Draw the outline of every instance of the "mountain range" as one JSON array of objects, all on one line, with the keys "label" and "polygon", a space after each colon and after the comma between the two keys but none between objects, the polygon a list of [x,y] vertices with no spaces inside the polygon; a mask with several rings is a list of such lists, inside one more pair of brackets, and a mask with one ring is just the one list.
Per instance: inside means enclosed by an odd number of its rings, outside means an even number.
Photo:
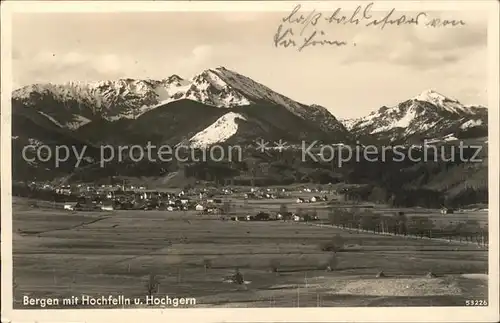
[{"label": "mountain range", "polygon": [[427,140],[449,142],[454,140],[487,136],[488,119],[487,108],[479,106],[466,106],[433,90],[427,90],[392,107],[384,106],[364,117],[356,119],[339,120],[330,112],[336,108],[304,104],[276,92],[264,85],[236,72],[223,67],[205,70],[188,80],[175,75],[159,80],[122,79],[110,81],[88,82],[71,82],[64,84],[34,84],[12,91],[12,119],[13,159],[27,143],[54,145],[69,144],[80,146],[86,145],[96,149],[99,144],[144,145],[148,143],[177,145],[181,143],[198,148],[205,148],[217,143],[252,145],[258,137],[270,141],[283,140],[291,144],[299,144],[302,140],[349,144],[356,142],[384,144],[393,143],[413,144]]},{"label": "mountain range", "polygon": [[462,139],[474,137],[487,136],[488,113],[486,107],[478,106],[465,106],[457,100],[445,96],[433,90],[427,90],[414,97],[391,107],[384,106],[364,117],[356,119],[343,120],[344,124],[352,133],[365,138],[370,137],[389,142],[408,143],[414,141],[442,139],[448,141],[453,138]]}]

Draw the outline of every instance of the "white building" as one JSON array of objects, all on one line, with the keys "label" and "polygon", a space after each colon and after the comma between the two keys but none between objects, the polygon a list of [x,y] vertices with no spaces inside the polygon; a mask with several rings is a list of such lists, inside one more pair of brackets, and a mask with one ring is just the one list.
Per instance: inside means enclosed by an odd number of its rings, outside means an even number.
[{"label": "white building", "polygon": [[65,209],[63,210],[74,210],[74,208],[76,204],[77,203],[68,203],[66,204],[65,204],[63,208]]},{"label": "white building", "polygon": [[105,204],[107,205],[102,205],[101,208],[101,210],[106,211],[112,211],[114,210],[113,205],[109,204]]},{"label": "white building", "polygon": [[316,202],[321,198],[314,196],[312,197],[311,197],[310,201],[312,202]]}]

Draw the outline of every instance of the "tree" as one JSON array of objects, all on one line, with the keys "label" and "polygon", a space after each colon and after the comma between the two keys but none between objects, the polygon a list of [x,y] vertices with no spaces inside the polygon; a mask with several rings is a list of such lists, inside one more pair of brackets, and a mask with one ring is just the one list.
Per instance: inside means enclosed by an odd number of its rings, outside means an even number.
[{"label": "tree", "polygon": [[330,241],[323,243],[321,247],[322,251],[327,251],[331,252],[336,253],[343,250],[345,244],[344,240],[341,236],[337,234]]},{"label": "tree", "polygon": [[270,262],[270,268],[272,272],[276,273],[280,272],[279,271],[280,262],[279,259],[272,259]]},{"label": "tree", "polygon": [[381,215],[377,213],[372,213],[372,223],[373,229],[372,229],[374,233],[378,233],[381,232]]},{"label": "tree", "polygon": [[376,186],[372,189],[372,190],[368,198],[369,201],[376,203],[385,203],[387,200],[387,192],[384,188]]},{"label": "tree", "polygon": [[360,210],[359,207],[358,207],[355,206],[350,209],[350,213],[348,219],[346,219],[348,223],[347,224],[350,229],[354,228],[359,229],[361,220]]},{"label": "tree", "polygon": [[206,259],[203,260],[203,265],[206,273],[207,270],[212,268],[212,263],[211,259],[206,258]]},{"label": "tree", "polygon": [[343,228],[346,228],[352,220],[352,216],[350,212],[347,209],[343,208],[330,208],[329,213],[329,220],[332,225],[339,226]]},{"label": "tree", "polygon": [[396,229],[397,231],[394,233],[406,236],[408,233],[408,220],[406,216],[403,212],[397,212],[399,213],[395,215]]},{"label": "tree", "polygon": [[380,224],[382,233],[388,233],[393,232],[393,229],[395,221],[393,217],[391,216],[382,215],[380,218]]},{"label": "tree", "polygon": [[336,225],[336,227],[339,223],[339,220],[338,213],[337,213],[335,208],[330,207],[328,210],[328,215],[329,223],[332,225]]},{"label": "tree", "polygon": [[225,200],[223,203],[222,211],[225,215],[230,214],[231,210],[231,205],[229,200]]},{"label": "tree", "polygon": [[244,284],[244,278],[242,274],[239,270],[240,269],[236,268],[235,273],[233,276],[233,282],[240,285]]},{"label": "tree", "polygon": [[425,236],[431,236],[431,231],[434,225],[433,221],[427,216],[415,216],[413,217],[412,218],[412,224],[411,228],[413,233],[419,236],[422,238]]},{"label": "tree", "polygon": [[310,217],[312,221],[317,220],[318,218],[317,210],[314,207],[309,213]]},{"label": "tree", "polygon": [[155,293],[158,292],[159,282],[157,278],[154,274],[151,273],[148,278],[148,280],[146,286],[147,292],[149,296],[150,296]]},{"label": "tree", "polygon": [[483,245],[487,245],[488,243],[488,223],[486,223],[481,229],[481,241]]},{"label": "tree", "polygon": [[385,231],[386,233],[395,234],[393,235],[397,234],[398,228],[397,219],[395,216],[391,215],[385,215],[382,217],[385,227]]},{"label": "tree", "polygon": [[373,213],[367,210],[360,214],[360,227],[364,230],[369,230],[375,232],[376,226],[374,219]]},{"label": "tree", "polygon": [[459,241],[462,241],[462,238],[464,234],[465,230],[465,223],[463,222],[459,222],[452,228],[453,232],[452,235],[459,238]]},{"label": "tree", "polygon": [[334,271],[336,268],[337,270],[338,260],[337,255],[334,253],[327,259],[326,268],[327,271]]},{"label": "tree", "polygon": [[477,242],[477,238],[480,234],[481,230],[481,228],[478,221],[474,220],[470,219],[472,220],[467,220],[465,223],[465,228],[464,233],[467,241],[468,240],[473,241],[473,237],[474,239],[475,237]]}]

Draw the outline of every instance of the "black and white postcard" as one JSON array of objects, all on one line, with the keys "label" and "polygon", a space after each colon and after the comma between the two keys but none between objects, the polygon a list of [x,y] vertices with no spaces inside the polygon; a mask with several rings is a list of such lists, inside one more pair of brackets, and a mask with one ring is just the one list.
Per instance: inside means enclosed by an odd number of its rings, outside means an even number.
[{"label": "black and white postcard", "polygon": [[495,1],[319,1],[313,2],[261,1],[6,1],[1,4],[2,42],[1,112],[2,322],[325,322],[338,321],[373,322],[498,322],[499,70],[499,3]]}]

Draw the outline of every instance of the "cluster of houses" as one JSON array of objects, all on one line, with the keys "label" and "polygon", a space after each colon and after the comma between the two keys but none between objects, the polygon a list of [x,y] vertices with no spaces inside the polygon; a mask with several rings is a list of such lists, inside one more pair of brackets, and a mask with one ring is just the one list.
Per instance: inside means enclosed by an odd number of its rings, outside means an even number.
[{"label": "cluster of houses", "polygon": [[103,194],[91,195],[81,195],[76,202],[65,203],[64,209],[71,210],[102,210],[106,211],[119,210],[150,210],[183,211],[194,210],[210,214],[222,213],[222,200],[215,198],[204,198],[200,193],[200,199],[196,199],[186,196],[184,192],[176,193],[171,193],[152,191],[109,191]]},{"label": "cluster of houses", "polygon": [[300,197],[296,199],[296,203],[300,204],[305,203],[313,203],[323,201],[328,201],[328,197],[326,195],[322,197],[318,196],[314,196],[308,199],[306,198],[302,198]]},{"label": "cluster of houses", "polygon": [[441,206],[440,213],[443,214],[452,214],[456,211],[454,209],[443,206],[442,208]]},{"label": "cluster of houses", "polygon": [[255,215],[232,216],[231,219],[233,221],[284,221],[303,222],[307,222],[320,220],[316,214],[299,214],[291,212],[277,212],[272,214],[265,212],[259,212]]},{"label": "cluster of houses", "polygon": [[81,195],[92,194],[101,195],[105,192],[122,191],[131,191],[146,190],[146,187],[142,186],[124,185],[103,185],[97,186],[85,184],[78,184],[76,185],[62,185],[58,186],[53,189],[56,194],[67,195],[67,196],[74,195]]},{"label": "cluster of houses", "polygon": [[244,198],[247,199],[277,199],[283,197],[281,196],[273,193],[259,192],[247,192],[249,193],[244,193]]},{"label": "cluster of houses", "polygon": [[[138,210],[195,211],[205,214],[220,214],[229,213],[225,209],[225,203],[222,199],[227,195],[244,197],[246,199],[276,199],[290,196],[290,192],[283,188],[252,188],[245,192],[240,192],[234,188],[194,188],[171,192],[165,192],[157,190],[150,190],[143,186],[107,185],[95,185],[79,184],[77,185],[65,185],[54,187],[53,190],[56,194],[68,196],[68,202],[64,202],[64,209],[72,211],[91,211],[100,210],[104,211],[121,210]],[[268,215],[262,212],[252,216],[233,217],[233,220],[256,220],[260,221],[271,220],[303,221],[305,216],[291,213]],[[326,194],[324,197],[314,196],[308,198],[297,197],[296,203],[312,203],[322,201],[328,201]],[[305,188],[304,192],[321,192],[323,191]],[[305,220],[312,220],[306,216]]]},{"label": "cluster of houses", "polygon": [[252,188],[251,187],[250,192],[244,193],[243,197],[246,199],[278,199],[287,197],[289,195],[284,188]]},{"label": "cluster of houses", "polygon": [[59,187],[56,189],[58,194],[66,194],[66,192],[71,191],[68,195],[74,195],[78,196],[77,200],[73,202],[66,202],[63,209],[70,210],[103,210],[107,211],[116,210],[148,210],[183,211],[194,210],[210,214],[214,214],[221,213],[222,199],[212,197],[214,194],[205,189],[197,190],[183,190],[174,193],[170,192],[162,192],[155,190],[149,190],[143,187],[104,186],[98,187],[91,187],[87,186],[81,189],[73,187]]}]

